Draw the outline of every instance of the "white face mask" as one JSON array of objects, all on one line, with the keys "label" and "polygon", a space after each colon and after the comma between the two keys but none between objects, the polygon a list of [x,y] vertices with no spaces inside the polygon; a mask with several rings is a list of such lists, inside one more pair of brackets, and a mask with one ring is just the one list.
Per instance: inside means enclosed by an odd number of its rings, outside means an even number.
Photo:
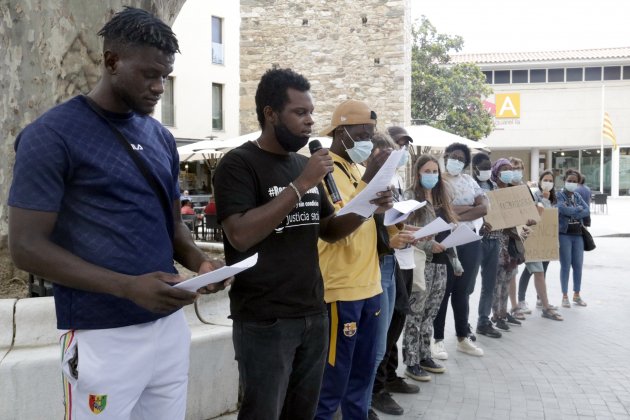
[{"label": "white face mask", "polygon": [[547,191],[547,192],[552,190],[554,186],[554,183],[551,181],[542,181],[541,184],[541,188],[543,191]]},{"label": "white face mask", "polygon": [[570,192],[574,192],[577,188],[578,184],[574,182],[565,182],[565,189]]},{"label": "white face mask", "polygon": [[479,171],[477,178],[478,180],[484,182],[489,180],[491,176],[491,170],[482,170],[484,171]]}]

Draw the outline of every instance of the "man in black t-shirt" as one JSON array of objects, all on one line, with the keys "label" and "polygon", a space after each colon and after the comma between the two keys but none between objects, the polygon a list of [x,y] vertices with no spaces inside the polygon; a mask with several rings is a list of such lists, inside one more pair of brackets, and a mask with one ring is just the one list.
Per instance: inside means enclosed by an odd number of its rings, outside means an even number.
[{"label": "man in black t-shirt", "polygon": [[[266,72],[261,79],[256,94],[256,112],[262,132],[260,137],[231,151],[221,160],[214,177],[217,217],[223,228],[226,262],[230,265],[258,252],[258,265],[237,275],[230,291],[230,302],[235,356],[238,363],[242,400],[239,417],[248,419],[313,418],[319,395],[327,347],[328,321],[323,296],[323,283],[319,267],[317,244],[318,238],[333,242],[351,233],[363,223],[363,219],[353,214],[336,217],[321,183],[324,176],[333,169],[333,161],[325,148],[315,152],[310,159],[295,153],[308,142],[313,122],[313,106],[309,82],[302,76],[288,69],[274,69]],[[391,192],[387,191],[374,201],[383,211],[392,206]]]}]

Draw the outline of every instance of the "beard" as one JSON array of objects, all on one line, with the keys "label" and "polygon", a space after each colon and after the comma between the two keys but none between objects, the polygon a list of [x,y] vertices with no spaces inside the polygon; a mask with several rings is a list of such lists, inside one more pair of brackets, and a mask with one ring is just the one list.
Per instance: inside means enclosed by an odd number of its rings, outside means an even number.
[{"label": "beard", "polygon": [[283,122],[278,122],[280,123],[274,125],[274,130],[276,139],[283,149],[288,152],[296,152],[306,145],[308,143],[309,137],[305,137],[302,135],[297,135],[291,132],[288,128]]}]

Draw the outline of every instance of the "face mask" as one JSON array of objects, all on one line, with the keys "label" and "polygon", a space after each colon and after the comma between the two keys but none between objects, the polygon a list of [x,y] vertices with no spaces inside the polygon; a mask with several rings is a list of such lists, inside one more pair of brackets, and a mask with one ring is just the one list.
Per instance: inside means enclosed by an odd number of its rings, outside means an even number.
[{"label": "face mask", "polygon": [[407,151],[405,151],[400,160],[397,166],[398,168],[403,167],[406,165],[409,159],[409,152]]},{"label": "face mask", "polygon": [[510,184],[513,178],[513,171],[509,170],[508,170],[500,172],[500,176],[499,178],[503,184]]},{"label": "face mask", "polygon": [[551,181],[544,181],[542,182],[541,183],[541,187],[543,191],[550,191],[553,189],[554,185],[555,184]]},{"label": "face mask", "polygon": [[477,178],[478,180],[484,182],[489,180],[491,176],[491,170],[486,170],[482,171],[479,171]]},{"label": "face mask", "polygon": [[522,179],[522,170],[514,170],[513,172],[512,181],[513,183],[517,183],[521,181]]},{"label": "face mask", "polygon": [[435,187],[439,180],[439,174],[435,173],[436,174],[422,173],[420,179],[420,183],[423,188],[427,189],[431,189]]},{"label": "face mask", "polygon": [[342,143],[348,155],[353,162],[359,164],[367,160],[371,153],[373,148],[373,143],[368,139],[366,140],[354,141],[350,135],[344,127],[345,132],[354,144],[352,148],[348,149],[342,141]]},{"label": "face mask", "polygon": [[446,168],[446,169],[450,175],[455,176],[459,175],[462,171],[464,167],[464,163],[459,161],[455,159],[447,159]]},{"label": "face mask", "polygon": [[274,130],[276,138],[278,142],[285,151],[290,152],[296,152],[306,145],[309,139],[309,138],[302,135],[297,135],[293,134],[283,122],[274,125]]},{"label": "face mask", "polygon": [[577,188],[578,184],[574,182],[565,182],[564,188],[568,191],[570,192],[574,192]]}]

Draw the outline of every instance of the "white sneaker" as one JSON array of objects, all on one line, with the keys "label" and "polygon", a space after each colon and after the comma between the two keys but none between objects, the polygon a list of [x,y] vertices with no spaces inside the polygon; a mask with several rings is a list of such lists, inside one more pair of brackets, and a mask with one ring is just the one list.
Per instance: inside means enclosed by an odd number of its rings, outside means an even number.
[{"label": "white sneaker", "polygon": [[484,354],[483,350],[475,345],[469,338],[465,338],[464,340],[458,341],[457,346],[457,350],[470,355],[477,356],[483,356]]},{"label": "white sneaker", "polygon": [[538,308],[542,308],[543,306],[542,300],[541,299],[537,299],[536,306]]},{"label": "white sneaker", "polygon": [[521,313],[526,314],[531,314],[532,312],[530,308],[528,307],[528,303],[525,301],[520,301],[518,304],[518,308],[520,309]]},{"label": "white sneaker", "polygon": [[436,343],[431,348],[432,359],[433,358],[441,360],[447,360],[448,358],[448,354],[445,348],[443,340],[442,340],[434,342]]}]

